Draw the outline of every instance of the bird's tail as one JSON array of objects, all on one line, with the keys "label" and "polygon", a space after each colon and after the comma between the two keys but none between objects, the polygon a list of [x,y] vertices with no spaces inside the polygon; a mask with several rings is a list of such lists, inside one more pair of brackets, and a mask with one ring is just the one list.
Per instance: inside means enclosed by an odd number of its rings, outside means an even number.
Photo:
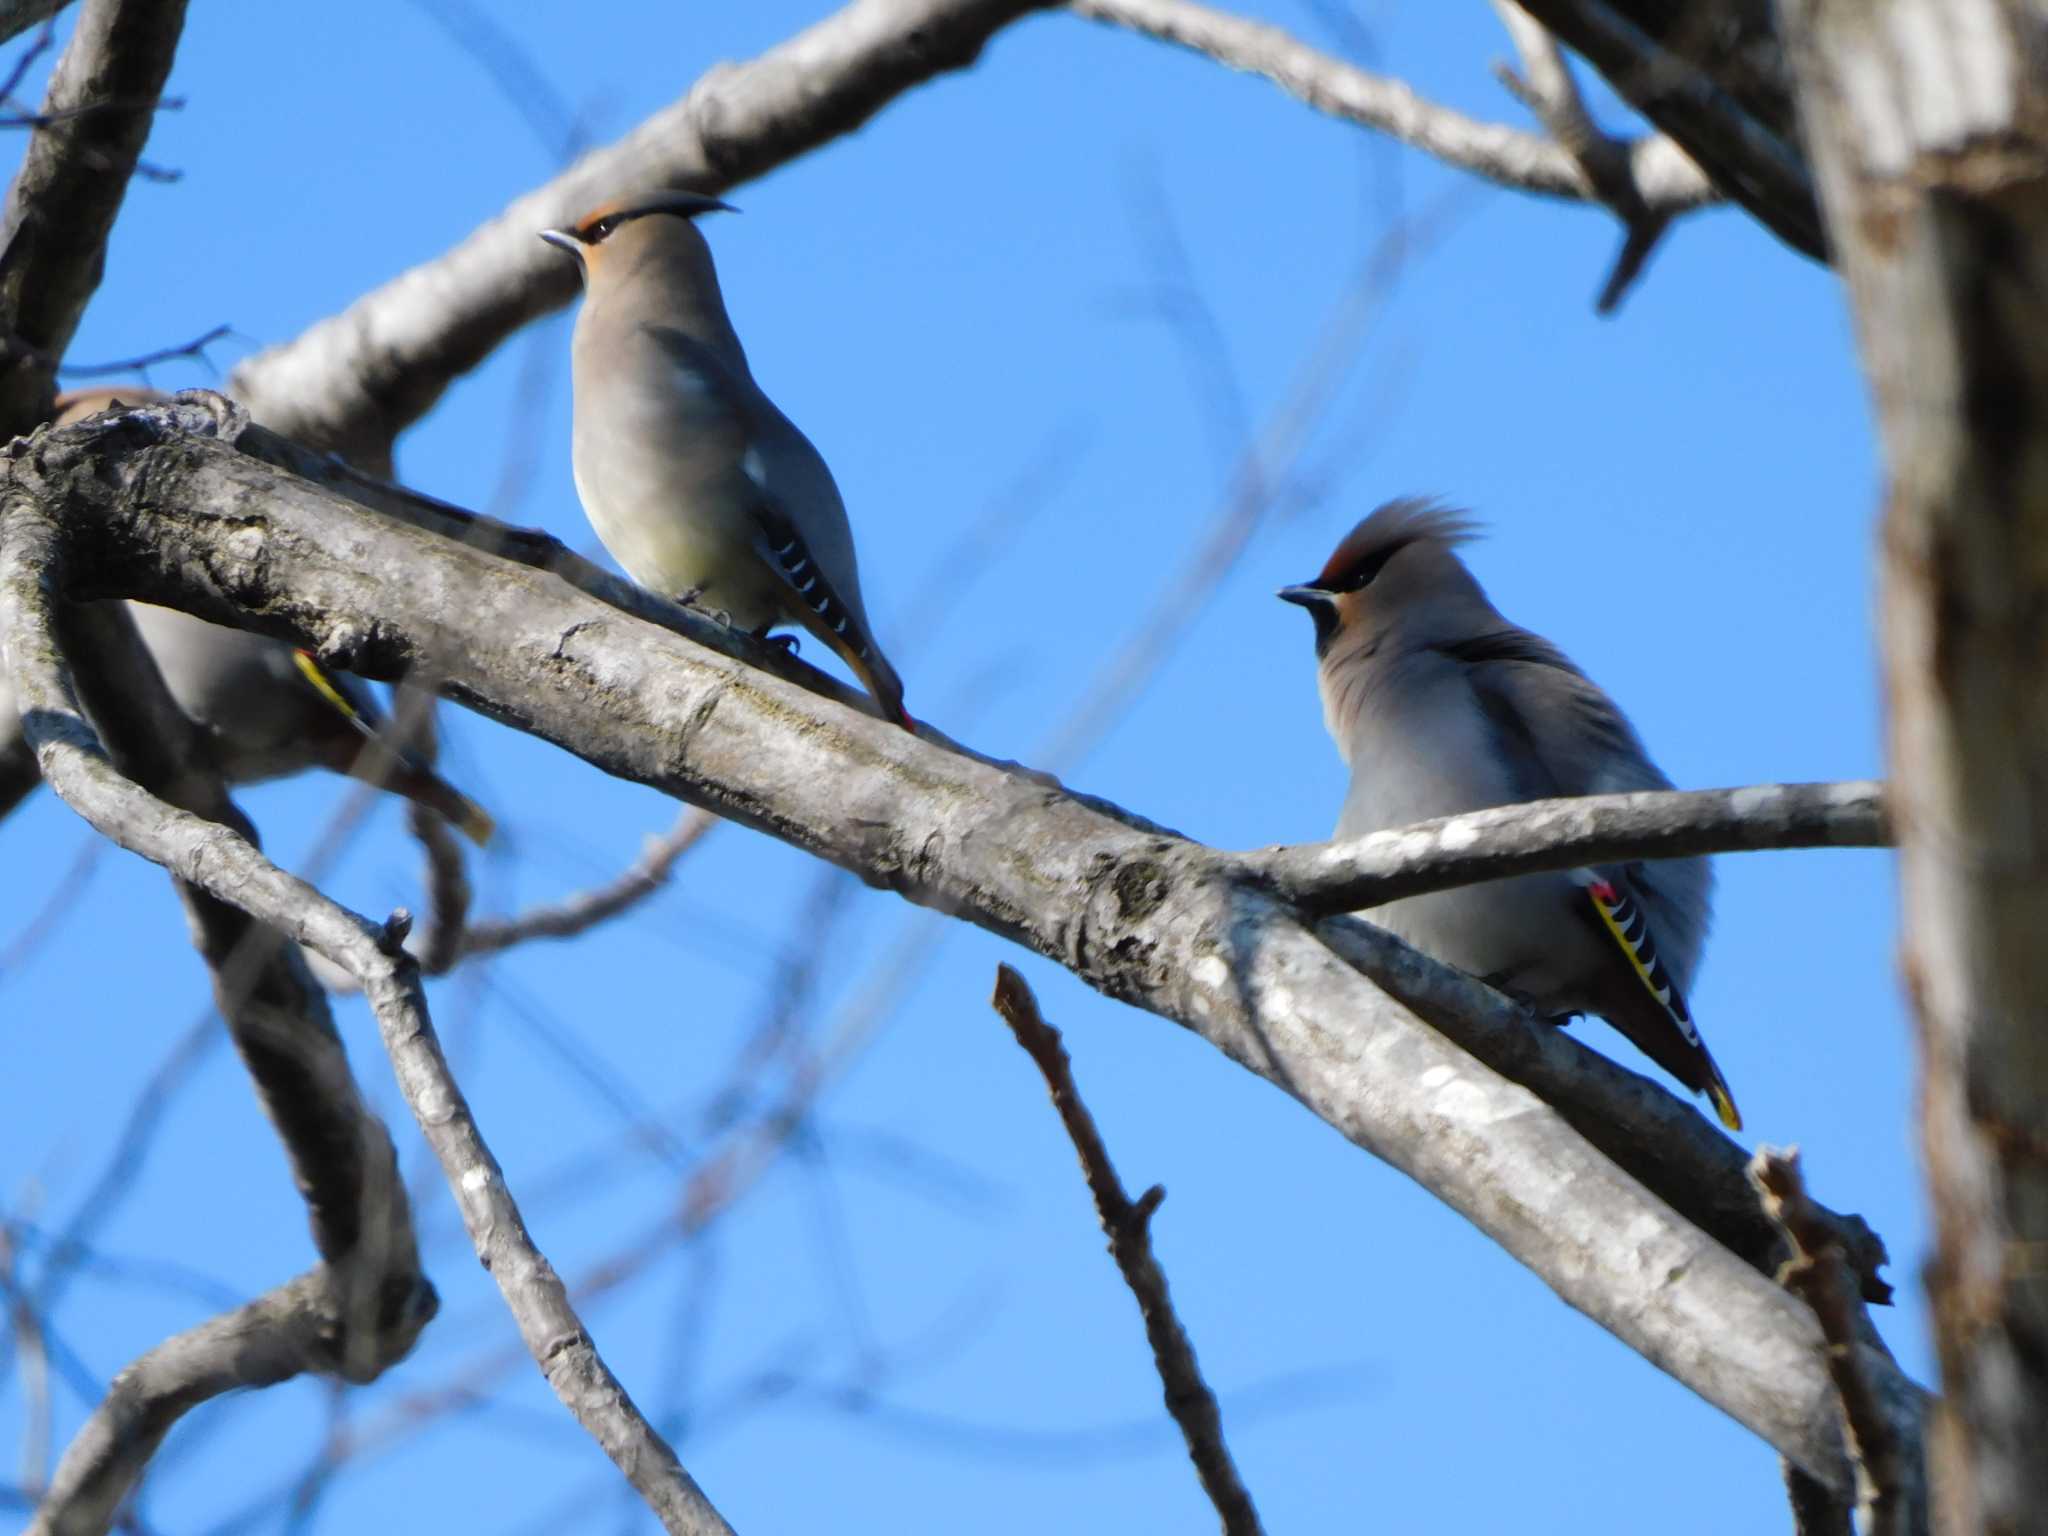
[{"label": "bird's tail", "polygon": [[1598,1011],[1636,1046],[1689,1089],[1706,1094],[1722,1124],[1731,1131],[1741,1131],[1743,1123],[1727,1084],[1691,1017],[1683,995],[1657,953],[1639,904],[1628,892],[1604,879],[1590,878],[1583,884],[1598,919],[1628,964],[1627,976],[1617,970],[1618,981]]},{"label": "bird's tail", "polygon": [[818,630],[841,656],[878,703],[885,718],[914,734],[917,726],[904,707],[902,682],[895,670],[857,620],[842,637],[827,625]]},{"label": "bird's tail", "polygon": [[479,805],[424,765],[401,757],[394,774],[377,776],[391,790],[436,813],[453,825],[478,847],[487,847],[495,832],[495,820]]},{"label": "bird's tail", "polygon": [[495,831],[494,818],[445,780],[414,752],[394,750],[367,705],[350,697],[349,691],[308,652],[302,649],[294,651],[294,661],[305,680],[356,728],[363,738],[362,746],[332,765],[351,776],[399,794],[442,816],[479,847],[487,846]]}]

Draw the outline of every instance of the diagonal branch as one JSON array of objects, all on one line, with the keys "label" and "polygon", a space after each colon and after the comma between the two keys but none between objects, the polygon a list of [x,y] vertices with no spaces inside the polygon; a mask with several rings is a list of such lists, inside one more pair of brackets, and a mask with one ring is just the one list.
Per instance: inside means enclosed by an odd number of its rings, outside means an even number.
[{"label": "diagonal branch", "polygon": [[[40,510],[14,499],[0,524],[0,612],[6,615],[0,646],[10,658],[28,732],[51,788],[104,835],[162,865],[212,898],[321,953],[356,977],[372,1007],[402,1091],[443,1166],[481,1260],[497,1282],[527,1344],[555,1392],[604,1448],[670,1533],[723,1536],[729,1529],[600,1358],[553,1269],[538,1251],[438,1047],[416,967],[402,951],[405,919],[375,928],[273,865],[233,829],[176,809],[121,776],[72,702],[73,684],[57,648],[53,616],[65,582],[57,528]],[[118,1391],[82,1435],[74,1453],[130,1428]],[[240,1384],[216,1357],[239,1336],[232,1329],[205,1334],[206,1359],[216,1367],[203,1383],[217,1391]],[[156,1394],[151,1400],[182,1413],[186,1402]],[[303,1300],[288,1287],[273,1295],[281,1306]],[[50,1502],[55,1503],[73,1459],[68,1455]],[[144,1358],[184,1345],[182,1337]]]},{"label": "diagonal branch", "polygon": [[[1282,29],[1187,0],[1069,0],[1071,12],[1197,52],[1231,68],[1262,76],[1316,111],[1372,129],[1453,166],[1517,191],[1599,203],[1609,196],[1567,147],[1544,137],[1472,118],[1421,97],[1404,81],[1366,71],[1311,47]],[[1654,137],[1625,146],[1627,186],[1646,209],[1669,216],[1715,201],[1718,196],[1702,172],[1670,140]]]},{"label": "diagonal branch", "polygon": [[[774,673],[743,664],[714,628],[563,561],[556,546],[385,491],[376,517],[251,455],[294,453],[213,396],[187,395],[175,403],[18,442],[5,461],[0,502],[13,522],[58,505],[84,593],[160,600],[325,651],[372,678],[423,668],[456,700],[554,742],[603,770],[703,806],[1057,960],[1101,992],[1182,1023],[1464,1214],[1582,1311],[1836,1489],[1849,1481],[1815,1323],[1793,1299],[1622,1171],[1555,1110],[1465,1052],[1327,946],[1353,928],[1416,976],[1479,987],[1349,919],[1310,930],[1234,859],[1045,779],[949,749],[933,732],[916,738]],[[1870,1371],[1893,1388],[1905,1443],[1919,1444],[1919,1396],[1885,1355],[1868,1349]],[[1466,1027],[1531,1034],[1525,1014],[1500,1020],[1475,1008]],[[1676,1130],[1679,1162],[1726,1140]],[[1662,1144],[1642,1149],[1639,1165],[1655,1180],[1670,1161]],[[1673,1127],[1700,1118],[1668,1098]]]},{"label": "diagonal branch", "polygon": [[995,1008],[1044,1077],[1054,1105],[1078,1155],[1112,1255],[1141,1312],[1168,1409],[1179,1426],[1203,1487],[1219,1514],[1225,1536],[1257,1536],[1263,1528],[1225,1442],[1217,1402],[1201,1374],[1192,1345],[1172,1305],[1167,1279],[1151,1249],[1149,1223],[1166,1195],[1163,1186],[1153,1184],[1135,1204],[1128,1197],[1072,1075],[1071,1063],[1058,1030],[1046,1022],[1023,976],[1007,965],[999,965],[993,999]]},{"label": "diagonal branch", "polygon": [[474,922],[462,933],[455,959],[494,953],[537,938],[564,938],[576,936],[642,902],[665,886],[679,860],[718,824],[718,818],[703,810],[684,810],[669,831],[658,838],[649,838],[636,863],[606,883],[506,918]]},{"label": "diagonal branch", "polygon": [[1343,842],[1282,847],[1246,856],[1246,862],[1288,900],[1317,915],[1355,911],[1414,895],[1516,875],[1635,860],[1775,849],[1890,846],[1893,840],[1881,785],[1867,780],[1811,784],[1768,784],[1729,789],[1627,793],[1548,800],[1498,807],[1369,834]]},{"label": "diagonal branch", "polygon": [[1507,88],[1535,114],[1552,138],[1573,157],[1600,198],[1623,225],[1626,238],[1596,303],[1597,312],[1610,315],[1644,268],[1650,254],[1671,222],[1670,211],[1649,207],[1634,184],[1627,142],[1604,133],[1586,106],[1571,69],[1554,37],[1514,0],[1493,0],[1493,5],[1524,64],[1521,76],[1503,65],[1495,71]]},{"label": "diagonal branch", "polygon": [[146,140],[181,31],[186,0],[88,0],[43,99],[43,121],[32,134],[0,222],[0,437],[12,436],[48,418],[55,371],[102,276],[106,243]]},{"label": "diagonal branch", "polygon": [[576,290],[575,270],[534,238],[539,230],[572,219],[603,200],[643,189],[680,185],[713,192],[749,180],[853,130],[899,95],[940,74],[970,66],[995,32],[1054,0],[857,0],[747,64],[714,68],[682,99],[652,116],[621,141],[587,155],[562,175],[517,199],[449,252],[396,278],[295,339],[240,364],[228,388],[256,417],[285,435],[365,464],[387,463],[395,435],[427,412],[450,382],[477,365],[514,330],[570,301]]},{"label": "diagonal branch", "polygon": [[[1682,28],[1699,15],[1719,9],[1669,5],[1656,0],[1518,0],[1527,12],[1597,69],[1618,94],[1685,150],[1724,195],[1739,203],[1795,251],[1825,261],[1826,241],[1812,180],[1800,149],[1778,120],[1766,120],[1722,85],[1715,71],[1655,37],[1636,19],[1657,11]],[[1711,61],[1724,69],[1730,61],[1716,57]],[[1786,120],[1790,103],[1781,101]]]}]

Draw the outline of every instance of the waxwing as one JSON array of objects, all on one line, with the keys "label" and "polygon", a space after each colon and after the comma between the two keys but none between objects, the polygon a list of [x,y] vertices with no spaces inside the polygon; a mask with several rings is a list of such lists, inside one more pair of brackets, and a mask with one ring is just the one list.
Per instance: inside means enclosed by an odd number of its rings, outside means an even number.
[{"label": "waxwing", "polygon": [[909,729],[900,680],[878,645],[866,614],[848,518],[834,479],[818,451],[757,386],[725,308],[708,246],[694,217],[729,205],[701,194],[669,191],[607,205],[568,228],[544,230],[540,237],[577,258],[587,290],[573,336],[573,471],[580,499],[600,540],[634,581],[666,597],[695,604],[764,639],[775,625],[797,624],[838,652],[890,717]]},{"label": "waxwing", "polygon": [[[1392,501],[1356,525],[1314,580],[1278,593],[1308,610],[1314,622],[1325,722],[1352,775],[1335,834],[1340,839],[1491,806],[1548,798],[1671,788],[1616,705],[1550,642],[1509,622],[1497,611],[1455,551],[1475,530],[1469,519],[1421,500]],[[1584,1012],[1602,1016],[1686,1087],[1707,1094],[1725,1125],[1739,1130],[1740,1115],[1684,1001],[1710,924],[1711,872],[1706,860],[1686,857],[1523,876],[1397,900],[1359,914],[1436,958],[1472,973],[1559,1023]]]}]

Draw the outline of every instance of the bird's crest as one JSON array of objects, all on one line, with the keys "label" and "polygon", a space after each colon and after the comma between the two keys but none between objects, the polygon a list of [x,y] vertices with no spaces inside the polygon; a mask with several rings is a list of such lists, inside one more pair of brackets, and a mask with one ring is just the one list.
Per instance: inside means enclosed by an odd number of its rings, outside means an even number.
[{"label": "bird's crest", "polygon": [[618,226],[632,220],[655,214],[669,214],[688,219],[710,211],[735,211],[732,206],[710,195],[682,190],[672,190],[613,200],[590,211],[569,228],[569,233],[585,245],[598,245]]},{"label": "bird's crest", "polygon": [[1329,592],[1347,591],[1365,585],[1394,554],[1411,545],[1433,543],[1448,549],[1478,536],[1479,524],[1467,514],[1447,507],[1431,498],[1411,497],[1388,501],[1360,522],[1337,547],[1313,585]]}]

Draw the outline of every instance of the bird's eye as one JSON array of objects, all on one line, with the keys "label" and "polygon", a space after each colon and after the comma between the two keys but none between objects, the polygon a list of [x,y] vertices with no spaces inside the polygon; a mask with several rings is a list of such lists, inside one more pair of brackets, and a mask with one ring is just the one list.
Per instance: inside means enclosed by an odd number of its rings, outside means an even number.
[{"label": "bird's eye", "polygon": [[1344,580],[1333,589],[1338,591],[1351,592],[1362,590],[1371,583],[1398,550],[1398,546],[1374,554],[1363,562]]},{"label": "bird's eye", "polygon": [[585,233],[586,243],[598,243],[605,239],[616,227],[619,222],[618,216],[607,216],[588,227]]}]

